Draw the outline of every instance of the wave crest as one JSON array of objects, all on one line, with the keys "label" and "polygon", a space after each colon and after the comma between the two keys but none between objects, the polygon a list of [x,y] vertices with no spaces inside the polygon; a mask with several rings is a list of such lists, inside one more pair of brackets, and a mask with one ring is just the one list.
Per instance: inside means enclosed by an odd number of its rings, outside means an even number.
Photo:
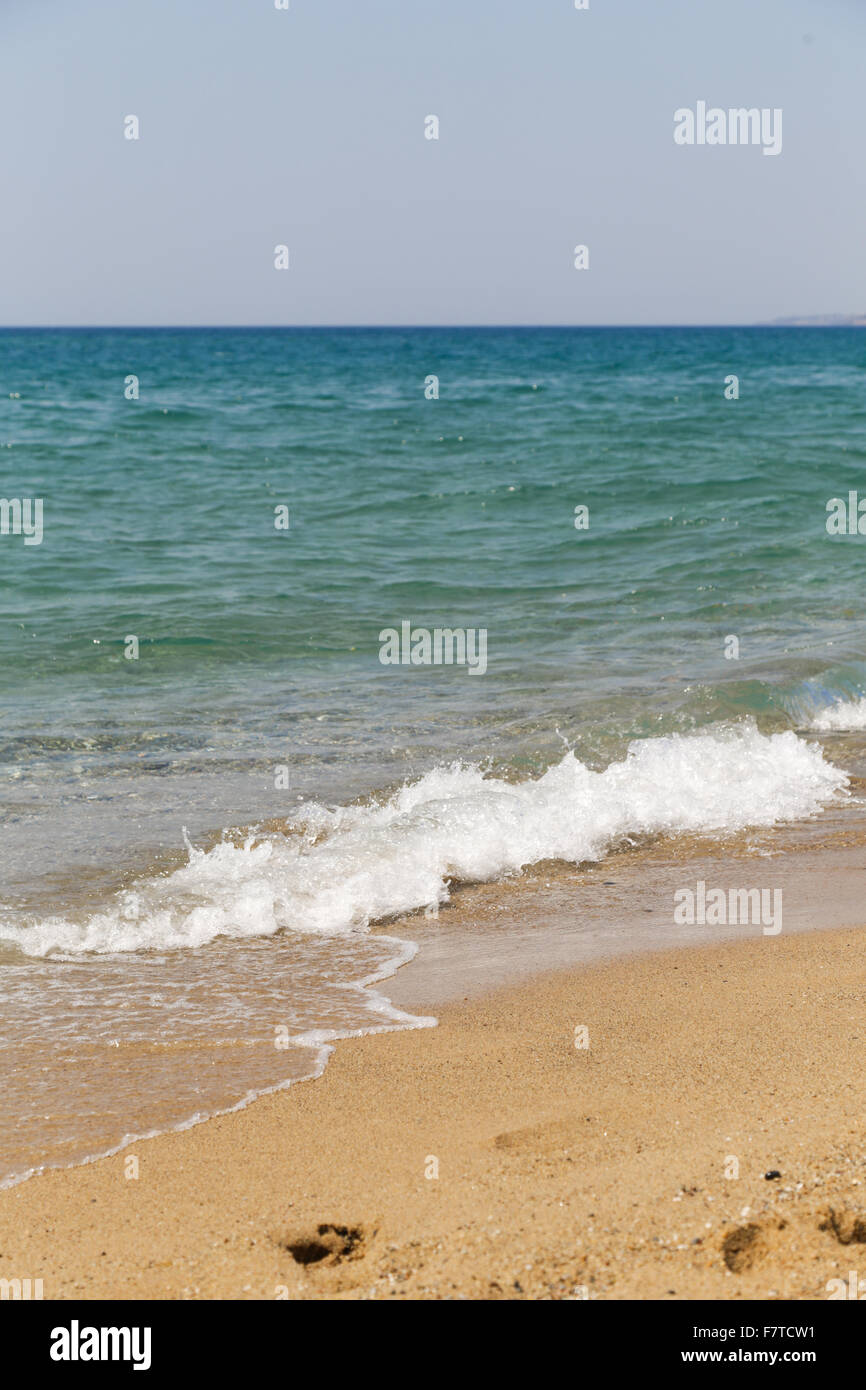
[{"label": "wave crest", "polygon": [[282,930],[330,936],[363,931],[375,922],[449,899],[449,883],[494,881],[542,860],[595,861],[627,838],[653,833],[724,833],[808,817],[845,792],[847,775],[827,761],[819,747],[788,732],[765,736],[749,723],[687,735],[673,735],[631,743],[625,758],[596,773],[570,752],[539,778],[512,784],[460,763],[434,769],[381,803],[332,808],[312,803],[291,823],[289,835],[250,836],[242,846],[224,841],[207,852],[190,846],[188,863],[163,879],[141,880],[106,909],[78,923],[58,916],[0,929],[29,955],[100,953],[195,948],[221,937],[268,936]]}]

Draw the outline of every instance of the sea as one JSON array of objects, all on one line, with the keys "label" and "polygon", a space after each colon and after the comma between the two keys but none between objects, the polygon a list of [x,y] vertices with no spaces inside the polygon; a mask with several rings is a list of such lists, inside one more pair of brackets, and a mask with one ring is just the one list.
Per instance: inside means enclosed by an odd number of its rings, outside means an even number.
[{"label": "sea", "polygon": [[[866,630],[858,487],[866,514],[866,334],[861,329],[703,328],[40,329],[0,330],[0,1184],[118,1150],[132,1138],[190,1125],[323,1070],[334,1041],[374,1030],[434,1025],[388,1001],[388,982],[419,948],[399,927],[418,917],[433,934],[438,916],[468,885],[499,884],[505,895],[539,865],[601,865],[683,835],[719,845],[753,828],[810,827],[854,802],[866,765]],[[469,913],[460,930],[484,933]]]}]

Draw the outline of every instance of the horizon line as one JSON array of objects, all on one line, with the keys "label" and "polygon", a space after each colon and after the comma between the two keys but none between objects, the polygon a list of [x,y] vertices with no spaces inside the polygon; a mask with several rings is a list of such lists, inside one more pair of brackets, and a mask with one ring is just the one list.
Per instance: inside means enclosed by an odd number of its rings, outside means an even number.
[{"label": "horizon line", "polygon": [[593,323],[323,323],[297,324],[267,323],[94,323],[59,324],[51,323],[16,324],[0,324],[0,332],[57,331],[260,331],[265,330],[288,331],[353,331],[506,330],[598,330],[761,328],[829,328],[866,326],[853,320],[866,319],[866,315],[818,315],[800,317],[792,316],[774,320],[723,322]]}]

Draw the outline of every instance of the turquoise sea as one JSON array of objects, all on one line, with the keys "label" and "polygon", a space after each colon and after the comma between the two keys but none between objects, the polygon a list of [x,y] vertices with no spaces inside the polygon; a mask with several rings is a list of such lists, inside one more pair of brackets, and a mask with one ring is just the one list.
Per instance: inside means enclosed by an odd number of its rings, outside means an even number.
[{"label": "turquoise sea", "polygon": [[[866,724],[865,536],[827,533],[827,502],[866,488],[866,336],[858,329],[398,329],[10,330],[0,332],[0,490],[4,499],[42,500],[42,543],[0,533],[0,982],[6,1026],[0,1179],[109,1149],[129,1135],[183,1123],[320,1068],[334,1036],[408,1022],[375,988],[413,949],[371,927],[445,901],[456,884],[508,877],[541,860],[598,861],[628,838],[682,832],[721,836],[746,826],[810,820],[845,794],[845,774],[863,774]],[[486,667],[381,663],[381,632],[402,625],[486,632]]]}]

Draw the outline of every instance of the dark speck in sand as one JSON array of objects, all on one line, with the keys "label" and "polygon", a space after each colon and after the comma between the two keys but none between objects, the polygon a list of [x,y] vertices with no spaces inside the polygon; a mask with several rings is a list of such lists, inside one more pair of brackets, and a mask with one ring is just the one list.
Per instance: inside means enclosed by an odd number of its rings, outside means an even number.
[{"label": "dark speck in sand", "polygon": [[781,1178],[781,1174],[779,1170],[772,1169],[766,1172],[764,1176],[767,1181]]}]

